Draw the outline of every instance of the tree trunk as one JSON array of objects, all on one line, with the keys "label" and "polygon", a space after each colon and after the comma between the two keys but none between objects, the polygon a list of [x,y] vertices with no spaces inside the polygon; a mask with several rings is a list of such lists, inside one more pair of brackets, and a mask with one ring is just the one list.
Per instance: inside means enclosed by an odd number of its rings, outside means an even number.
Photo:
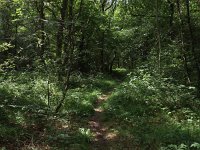
[{"label": "tree trunk", "polygon": [[63,33],[64,29],[64,25],[66,17],[67,10],[68,4],[68,0],[63,0],[62,3],[62,5],[60,11],[60,20],[58,21],[59,25],[58,23],[57,39],[57,48],[56,52],[57,62],[58,69],[57,67],[58,72],[57,70],[58,76],[58,81],[62,81],[61,77],[62,71],[62,63],[61,59],[63,46],[63,39],[64,35]]},{"label": "tree trunk", "polygon": [[158,71],[160,75],[161,73],[161,41],[160,32],[159,17],[159,4],[158,0],[156,0],[156,21],[157,35],[158,49]]},{"label": "tree trunk", "polygon": [[180,0],[177,0],[177,6],[179,18],[180,24],[180,33],[181,43],[181,47],[182,57],[183,61],[186,74],[185,75],[186,78],[188,83],[190,84],[191,83],[190,74],[189,68],[188,65],[187,57],[186,52],[184,46],[185,48],[184,43],[183,28],[183,22],[181,13]]},{"label": "tree trunk", "polygon": [[104,30],[102,34],[101,45],[101,49],[100,54],[101,58],[100,56],[101,62],[101,72],[104,72],[105,68],[104,61],[104,43],[105,37],[105,33]]},{"label": "tree trunk", "polygon": [[39,29],[41,41],[40,46],[40,50],[39,54],[42,60],[42,62],[44,62],[44,58],[42,57],[44,57],[45,47],[45,25],[44,20],[45,20],[44,5],[44,1],[42,0],[40,0],[39,5],[39,27],[40,25]]},{"label": "tree trunk", "polygon": [[116,51],[114,51],[114,56],[110,63],[109,72],[112,73],[114,62],[116,58]]},{"label": "tree trunk", "polygon": [[[74,43],[74,31],[73,14],[73,4],[74,0],[69,0],[69,7],[68,11],[69,21],[70,23],[68,27],[68,40],[69,40],[67,44],[69,46],[65,45],[66,46],[64,47],[69,49],[64,49],[64,60],[62,66],[64,67],[62,71],[66,77],[64,81],[63,79],[63,86],[64,84],[62,91],[63,95],[61,100],[55,110],[56,113],[59,112],[59,111],[64,103],[64,101],[66,97],[67,92],[69,88],[70,77],[72,69],[73,59]],[[68,51],[68,58],[66,55]],[[66,42],[64,43],[66,44]]]},{"label": "tree trunk", "polygon": [[190,0],[186,0],[185,3],[186,1],[187,18],[187,22],[190,36],[190,43],[191,49],[194,59],[194,61],[197,73],[197,96],[200,97],[200,66],[198,56],[197,58],[197,53],[195,51],[194,41],[195,41],[194,37],[193,30],[191,22],[190,6]]}]

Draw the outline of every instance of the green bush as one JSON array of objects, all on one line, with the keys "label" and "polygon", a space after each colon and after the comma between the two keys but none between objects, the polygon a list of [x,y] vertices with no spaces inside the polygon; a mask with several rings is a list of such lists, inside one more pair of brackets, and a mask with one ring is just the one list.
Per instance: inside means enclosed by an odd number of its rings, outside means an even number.
[{"label": "green bush", "polygon": [[[114,118],[118,120],[121,125],[118,129],[122,132],[127,132],[126,130],[136,138],[137,138],[141,145],[145,145],[144,147],[152,143],[156,144],[156,147],[160,147],[160,145],[171,144],[182,144],[180,143],[190,144],[193,142],[199,142],[200,136],[200,125],[198,121],[200,119],[198,113],[197,109],[200,105],[194,105],[195,100],[193,94],[195,89],[193,88],[174,84],[170,79],[158,77],[150,74],[145,73],[145,70],[140,70],[140,71],[129,74],[129,79],[125,82],[118,88],[114,91],[112,95],[104,105],[105,110],[108,117]],[[191,123],[188,122],[190,119]]]}]

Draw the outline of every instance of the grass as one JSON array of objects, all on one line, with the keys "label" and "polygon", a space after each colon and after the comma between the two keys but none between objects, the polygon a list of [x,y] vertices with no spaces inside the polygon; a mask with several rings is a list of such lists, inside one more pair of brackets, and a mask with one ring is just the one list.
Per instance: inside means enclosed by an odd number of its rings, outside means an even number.
[{"label": "grass", "polygon": [[54,76],[50,76],[50,109],[47,100],[47,89],[48,87],[46,75],[38,72],[11,72],[0,76],[0,81],[0,115],[0,147],[7,149],[12,149],[16,148],[25,149],[62,149],[67,147],[70,149],[87,149],[89,143],[92,137],[90,130],[86,127],[87,118],[93,114],[94,110],[94,106],[98,96],[102,93],[113,89],[118,83],[108,75],[86,76],[72,75],[70,86],[71,87],[67,93],[66,99],[61,111],[59,114],[54,114],[54,109],[61,97],[61,92],[55,81],[57,80]]},{"label": "grass", "polygon": [[191,88],[176,85],[169,82],[164,79],[158,82],[153,76],[146,74],[141,74],[136,76],[133,74],[129,76],[129,79],[116,89],[108,100],[104,105],[106,112],[107,119],[117,122],[115,130],[117,130],[121,136],[125,136],[126,137],[131,136],[134,140],[130,141],[136,145],[139,145],[140,149],[181,149],[182,145],[183,147],[182,149],[198,149],[190,146],[194,144],[200,143],[200,124],[199,109],[199,104],[198,100],[193,97]]},{"label": "grass", "polygon": [[128,148],[147,149],[158,150],[156,149],[167,150],[186,149],[197,150],[200,146],[200,121],[199,112],[200,102],[193,95],[195,91],[194,87],[189,87],[174,84],[168,79],[160,79],[159,81],[153,76],[148,74],[135,72],[129,74],[125,79],[126,70],[118,69],[111,75],[107,75],[99,74],[95,76],[88,76],[73,74],[71,78],[70,89],[68,90],[64,104],[59,114],[55,114],[54,110],[58,103],[62,95],[60,89],[56,83],[56,79],[53,75],[49,77],[50,101],[50,107],[48,106],[47,97],[47,89],[48,87],[46,75],[41,73],[33,72],[12,72],[5,75],[1,75],[0,80],[0,136],[0,146],[3,149],[13,149],[17,148],[24,149],[67,149],[87,150],[90,146],[92,140],[94,136],[88,127],[88,120],[93,114],[96,101],[101,94],[113,92],[106,102],[104,102],[102,107],[105,109],[103,120],[110,130],[114,131],[120,137],[119,141],[113,144],[113,149],[123,149],[122,144]]}]

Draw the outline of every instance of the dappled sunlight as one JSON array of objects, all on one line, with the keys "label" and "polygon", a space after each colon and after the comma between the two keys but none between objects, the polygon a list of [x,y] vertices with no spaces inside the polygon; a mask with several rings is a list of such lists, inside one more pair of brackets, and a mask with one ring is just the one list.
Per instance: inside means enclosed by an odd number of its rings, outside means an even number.
[{"label": "dappled sunlight", "polygon": [[[94,137],[91,144],[91,149],[101,150],[103,149],[107,150],[112,149],[116,149],[127,148],[127,145],[124,144],[126,141],[121,140],[121,137],[119,133],[116,129],[114,130],[113,131],[113,127],[114,129],[116,124],[113,123],[113,119],[111,123],[111,121],[104,121],[105,115],[105,113],[103,107],[101,106],[105,101],[106,103],[107,99],[113,94],[111,92],[105,93],[99,96],[96,103],[96,107],[93,109],[95,110],[94,114],[89,120],[88,125],[90,129],[94,136]],[[117,147],[115,143],[120,144],[120,147]]]},{"label": "dappled sunlight", "polygon": [[137,150],[200,150],[200,17],[200,0],[74,0],[0,0],[0,150]]},{"label": "dappled sunlight", "polygon": [[107,133],[106,134],[104,137],[106,140],[115,141],[113,140],[117,139],[118,136],[117,133],[111,132]]},{"label": "dappled sunlight", "polygon": [[[187,94],[188,90],[181,87],[177,87],[173,84],[168,85],[164,82],[159,81],[159,86],[156,80],[149,75],[141,76],[138,78],[134,76],[130,83],[128,79],[122,82],[114,80],[110,78],[99,77],[90,79],[86,85],[85,80],[78,79],[80,83],[85,85],[81,87],[74,87],[68,91],[64,104],[59,115],[52,112],[53,108],[46,106],[46,97],[41,97],[39,102],[33,96],[34,106],[31,100],[21,93],[25,88],[20,79],[14,84],[10,84],[10,87],[6,88],[5,83],[0,86],[0,96],[4,99],[1,103],[0,112],[1,113],[0,126],[1,136],[5,138],[0,141],[0,146],[5,144],[7,149],[13,149],[13,147],[20,147],[23,149],[33,148],[38,149],[52,149],[52,147],[64,149],[67,147],[69,150],[73,149],[82,150],[101,150],[103,149],[108,150],[112,149],[116,150],[129,149],[134,149],[138,150],[149,149],[155,150],[161,147],[164,148],[171,144],[175,144],[178,146],[186,141],[191,145],[199,142],[200,126],[199,122],[198,111],[194,106],[192,101],[187,101],[181,98]],[[44,93],[43,88],[32,88],[36,93],[40,91]],[[168,95],[176,94],[173,100]],[[50,89],[59,90],[55,86]],[[12,90],[13,85],[18,88]],[[54,95],[57,99],[59,99],[59,95]],[[39,80],[36,86],[36,87],[40,85]],[[51,105],[54,104],[53,99]],[[40,84],[43,85],[45,81]]]},{"label": "dappled sunlight", "polygon": [[[138,76],[133,76],[132,84],[128,81],[116,89],[113,93],[104,104],[103,107],[108,120],[111,122],[115,122],[114,129],[118,131],[118,133],[121,137],[125,136],[126,137],[132,136],[134,140],[135,145],[140,145],[141,149],[158,149],[166,147],[171,144],[183,143],[191,145],[195,142],[199,142],[198,134],[200,134],[198,119],[199,118],[197,114],[189,108],[185,107],[185,104],[179,101],[182,95],[187,94],[179,88],[175,88],[180,92],[176,93],[176,97],[169,105],[168,100],[171,101],[171,96],[174,91],[175,93],[174,86],[176,85],[168,85],[165,91],[167,93],[171,95],[164,95],[166,94],[161,92],[165,88],[166,84],[165,82],[159,82],[162,90],[160,91],[159,87],[155,86],[157,81],[150,78],[142,78],[138,79]],[[178,105],[182,105],[181,109],[177,108]],[[189,120],[191,123],[187,123]],[[148,86],[151,85],[151,88]],[[172,102],[174,105],[172,106]],[[188,141],[188,143],[184,142]]]}]

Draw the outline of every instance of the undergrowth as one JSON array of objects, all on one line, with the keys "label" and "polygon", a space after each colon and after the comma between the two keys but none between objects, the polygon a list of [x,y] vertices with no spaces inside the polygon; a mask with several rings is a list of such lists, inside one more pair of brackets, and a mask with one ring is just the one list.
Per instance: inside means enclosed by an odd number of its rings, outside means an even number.
[{"label": "undergrowth", "polygon": [[132,142],[136,145],[140,145],[142,149],[188,149],[199,149],[200,137],[200,121],[199,112],[200,103],[199,99],[196,99],[194,95],[195,91],[195,87],[189,87],[182,85],[177,85],[172,82],[170,78],[162,78],[151,75],[147,73],[143,70],[139,70],[129,74],[126,81],[118,87],[104,105],[104,108],[106,112],[107,119],[118,120],[118,126],[117,130],[123,135],[124,134],[130,135],[134,137]]},{"label": "undergrowth", "polygon": [[[77,73],[72,75],[70,81],[70,88],[67,92],[67,95],[63,106],[59,114],[54,113],[55,109],[59,102],[62,96],[62,93],[56,81],[56,76],[50,75],[48,79],[46,74],[37,72],[18,72],[14,71],[6,74],[1,74],[0,79],[0,115],[0,146],[4,149],[14,149],[18,148],[23,149],[63,149],[67,148],[72,149],[87,149],[93,135],[91,133],[89,129],[87,129],[85,120],[94,113],[94,106],[98,95],[105,91],[110,90],[116,86],[116,82],[109,76],[100,74],[96,76],[86,76],[78,74]],[[48,104],[48,89],[50,94]]]},{"label": "undergrowth", "polygon": [[[88,118],[93,115],[96,101],[102,93],[113,92],[108,99],[103,105],[105,111],[104,122],[113,123],[112,130],[117,131],[121,137],[130,138],[126,140],[132,142],[134,146],[141,149],[182,150],[187,149],[195,150],[200,149],[200,113],[199,109],[200,105],[200,101],[195,96],[196,88],[178,84],[169,78],[162,78],[148,73],[144,70],[135,71],[131,73],[125,78],[126,70],[115,70],[112,76],[100,74],[87,76],[76,73],[71,76],[70,83],[70,88],[67,93],[61,112],[55,115],[54,111],[62,96],[62,93],[54,75],[50,75],[48,79],[46,74],[35,72],[11,72],[0,76],[0,132],[0,147],[3,149],[14,149],[18,148],[23,149],[74,149],[87,150],[94,136],[87,125]],[[48,89],[50,94],[48,103]]]}]

